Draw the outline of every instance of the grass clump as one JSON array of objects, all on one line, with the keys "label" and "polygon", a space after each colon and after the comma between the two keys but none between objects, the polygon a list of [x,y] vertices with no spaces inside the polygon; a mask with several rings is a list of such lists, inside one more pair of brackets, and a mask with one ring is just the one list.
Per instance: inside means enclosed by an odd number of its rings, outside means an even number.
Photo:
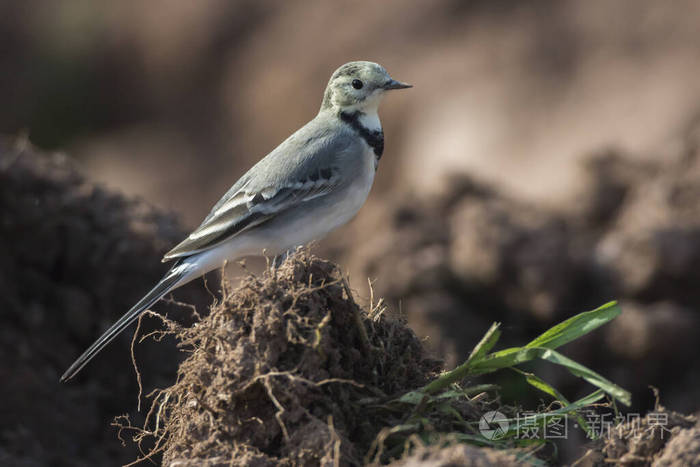
[{"label": "grass clump", "polygon": [[[372,306],[368,313],[355,303],[346,280],[335,265],[302,251],[289,257],[279,268],[268,268],[261,277],[250,275],[234,290],[225,285],[222,299],[211,307],[210,313],[188,329],[167,321],[170,333],[175,333],[188,356],[180,367],[175,385],[152,393],[152,405],[143,427],[133,427],[126,418],[115,422],[123,430],[133,430],[133,439],[143,448],[144,458],[162,455],[164,465],[351,465],[387,463],[434,445],[468,444],[509,451],[509,463],[533,462],[537,443],[522,443],[509,432],[495,440],[483,436],[478,428],[481,416],[493,409],[514,418],[516,410],[500,405],[495,385],[463,385],[465,379],[539,359],[556,363],[599,388],[589,396],[572,403],[535,375],[519,371],[533,386],[558,400],[560,408],[536,415],[544,420],[545,414],[573,414],[607,395],[628,404],[629,394],[601,376],[557,352],[556,348],[604,324],[620,312],[614,303],[570,319],[522,347],[491,352],[499,337],[498,324],[491,328],[463,365],[440,375],[440,363],[427,355],[417,337],[402,321],[388,315],[382,306]],[[483,451],[454,448],[451,455],[461,452],[484,455]]]}]

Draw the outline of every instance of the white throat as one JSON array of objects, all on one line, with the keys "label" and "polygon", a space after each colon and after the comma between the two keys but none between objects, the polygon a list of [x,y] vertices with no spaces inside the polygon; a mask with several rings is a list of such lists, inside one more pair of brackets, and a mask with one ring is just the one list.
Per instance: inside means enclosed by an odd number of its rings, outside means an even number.
[{"label": "white throat", "polygon": [[370,96],[364,101],[355,105],[345,107],[343,110],[349,113],[360,112],[360,115],[358,119],[359,123],[369,131],[379,131],[382,129],[378,113],[378,108],[382,97],[382,93],[377,92]]},{"label": "white throat", "polygon": [[366,110],[360,115],[358,119],[360,124],[366,128],[370,131],[380,131],[382,128],[376,108],[371,111]]}]

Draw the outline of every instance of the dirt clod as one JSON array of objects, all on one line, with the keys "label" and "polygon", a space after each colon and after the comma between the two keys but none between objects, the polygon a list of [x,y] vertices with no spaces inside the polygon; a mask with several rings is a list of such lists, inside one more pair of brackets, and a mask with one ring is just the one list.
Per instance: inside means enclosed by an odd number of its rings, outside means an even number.
[{"label": "dirt clod", "polygon": [[449,467],[453,466],[472,467],[487,467],[496,465],[505,467],[527,465],[531,464],[519,461],[517,457],[513,454],[488,448],[478,448],[474,446],[462,444],[456,444],[454,445],[445,447],[433,446],[426,446],[418,449],[413,454],[391,464],[390,467]]},{"label": "dirt clod", "polygon": [[656,467],[668,467],[680,465],[700,465],[700,430],[697,426],[692,428],[681,429],[667,444],[662,454],[655,461],[653,465]]},{"label": "dirt clod", "polygon": [[[268,269],[261,277],[249,276],[234,290],[225,290],[222,301],[212,306],[210,314],[191,328],[180,328],[170,323],[185,350],[192,354],[181,364],[177,383],[155,395],[153,413],[161,415],[152,434],[157,439],[156,450],[163,451],[164,465],[313,465],[334,462],[360,464],[378,432],[387,422],[367,408],[366,400],[380,401],[425,384],[439,367],[439,363],[427,355],[413,332],[402,323],[377,311],[369,315],[355,303],[345,280],[335,265],[302,251],[286,260],[279,268]],[[140,440],[152,436],[142,431]]]},{"label": "dirt clod", "polygon": [[592,447],[575,465],[580,467],[587,466],[621,465],[642,467],[647,466],[697,465],[700,460],[700,434],[695,417],[683,415],[666,409],[658,405],[655,410],[640,418],[631,420],[614,428],[605,436],[594,443]]}]

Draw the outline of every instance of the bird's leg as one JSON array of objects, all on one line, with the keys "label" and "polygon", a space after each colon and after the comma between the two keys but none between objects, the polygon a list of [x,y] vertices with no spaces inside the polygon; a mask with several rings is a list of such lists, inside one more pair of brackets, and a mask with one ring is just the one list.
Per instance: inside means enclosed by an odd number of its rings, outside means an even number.
[{"label": "bird's leg", "polygon": [[271,269],[277,269],[281,263],[279,260],[281,256],[282,255],[277,255],[272,258],[271,267]]},{"label": "bird's leg", "polygon": [[288,257],[292,254],[293,250],[290,249],[281,254],[277,255],[273,258],[272,265],[273,268],[278,269],[287,258]]}]

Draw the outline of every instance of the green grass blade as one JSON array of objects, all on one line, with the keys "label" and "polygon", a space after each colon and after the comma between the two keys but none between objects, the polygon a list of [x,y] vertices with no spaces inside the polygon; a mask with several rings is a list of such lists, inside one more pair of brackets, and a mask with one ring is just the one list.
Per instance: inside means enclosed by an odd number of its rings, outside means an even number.
[{"label": "green grass blade", "polygon": [[[524,376],[530,385],[558,400],[563,406],[567,406],[571,403],[558,390],[551,385],[532,373],[526,372],[516,368],[511,369]],[[574,416],[580,427],[590,436],[592,432],[589,427],[588,424],[580,414],[574,412]]]},{"label": "green grass blade", "polygon": [[584,335],[589,333],[599,327],[617,317],[621,313],[620,306],[614,301],[606,304],[594,310],[578,314],[562,322],[551,328],[526,345],[525,347],[543,347],[555,349]]},{"label": "green grass blade", "polygon": [[472,363],[481,359],[495,346],[500,336],[500,323],[496,322],[495,321],[489,329],[472,351],[465,364]]},{"label": "green grass blade", "polygon": [[470,369],[469,373],[473,375],[483,374],[510,367],[537,359],[545,360],[563,366],[573,374],[582,378],[597,387],[603,390],[627,406],[631,405],[631,396],[629,392],[618,386],[584,366],[549,348],[529,347],[531,348],[509,349],[507,353],[499,352],[493,354],[474,364]]},{"label": "green grass blade", "polygon": [[541,358],[550,362],[563,366],[573,374],[580,377],[595,386],[601,389],[628,407],[631,405],[631,395],[628,391],[613,383],[597,373],[554,350],[550,349],[546,349]]},{"label": "green grass blade", "polygon": [[532,373],[526,372],[517,368],[511,368],[511,369],[525,377],[526,381],[532,386],[556,399],[554,400],[559,400],[564,405],[569,405],[568,400],[557,390],[552,386],[537,376]]},{"label": "green grass blade", "polygon": [[[549,329],[524,347],[515,347],[488,354],[500,338],[499,323],[494,323],[472,351],[469,357],[464,363],[452,370],[442,374],[421,389],[404,394],[398,401],[415,405],[420,404],[426,395],[434,394],[467,377],[484,374],[525,363],[537,359],[545,360],[565,367],[573,374],[580,377],[609,394],[629,407],[632,397],[627,391],[611,382],[595,372],[555,351],[554,349],[587,334],[620,315],[620,309],[616,302],[611,302],[594,310],[579,314]],[[552,387],[534,375],[526,376],[528,383],[566,404],[566,399]]]},{"label": "green grass blade", "polygon": [[497,441],[490,440],[480,435],[454,432],[449,435],[458,441],[479,446],[483,446],[500,447],[500,443]]},{"label": "green grass blade", "polygon": [[500,336],[500,332],[498,329],[501,323],[493,323],[487,332],[477,345],[473,349],[469,357],[464,363],[452,370],[444,373],[423,388],[422,391],[428,394],[434,393],[449,386],[450,385],[463,379],[468,373],[470,367],[476,362],[483,360],[484,356],[497,342]]},{"label": "green grass blade", "polygon": [[534,422],[542,422],[553,417],[572,414],[597,402],[605,397],[605,392],[599,389],[588,395],[572,403],[555,410],[537,413],[523,418],[509,418],[504,420],[510,424],[505,436],[518,436],[519,423]]}]

